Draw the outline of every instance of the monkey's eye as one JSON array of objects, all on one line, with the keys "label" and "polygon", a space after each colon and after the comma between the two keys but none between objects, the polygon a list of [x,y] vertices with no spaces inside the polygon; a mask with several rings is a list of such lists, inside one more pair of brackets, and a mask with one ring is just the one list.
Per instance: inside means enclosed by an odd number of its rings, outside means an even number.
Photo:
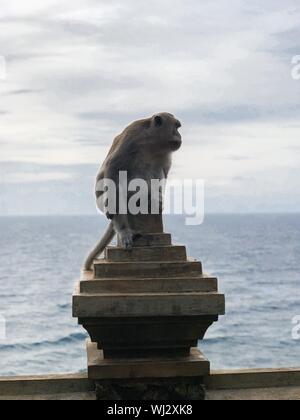
[{"label": "monkey's eye", "polygon": [[155,125],[158,127],[162,126],[163,122],[163,120],[161,116],[155,116]]}]

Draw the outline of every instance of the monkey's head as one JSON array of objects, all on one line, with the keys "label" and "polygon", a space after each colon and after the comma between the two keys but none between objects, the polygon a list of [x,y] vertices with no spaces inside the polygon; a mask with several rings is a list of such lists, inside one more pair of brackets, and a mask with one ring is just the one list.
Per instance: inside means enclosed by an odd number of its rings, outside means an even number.
[{"label": "monkey's head", "polygon": [[174,152],[181,148],[182,142],[181,134],[178,131],[181,126],[180,121],[174,117],[174,115],[167,113],[160,113],[154,115],[151,119],[150,125],[151,135],[155,140],[155,142],[159,141],[159,146],[163,149],[170,152]]}]

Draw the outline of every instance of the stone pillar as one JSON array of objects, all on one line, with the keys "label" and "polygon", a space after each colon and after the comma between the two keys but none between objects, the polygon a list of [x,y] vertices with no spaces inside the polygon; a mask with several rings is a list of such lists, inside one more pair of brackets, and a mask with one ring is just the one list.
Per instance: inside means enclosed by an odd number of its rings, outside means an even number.
[{"label": "stone pillar", "polygon": [[157,219],[151,222],[148,233],[136,240],[134,248],[129,252],[117,246],[106,248],[104,259],[95,261],[93,274],[83,274],[73,298],[73,315],[79,319],[79,323],[88,331],[90,339],[87,343],[88,365],[89,378],[96,381],[98,400],[191,400],[204,399],[203,378],[210,374],[210,364],[198,348],[198,340],[203,339],[206,332],[212,323],[218,320],[218,316],[224,314],[225,304],[224,295],[218,293],[218,284],[217,279],[204,274],[200,262],[187,258],[186,247],[172,245],[171,235],[163,233],[162,223]]}]

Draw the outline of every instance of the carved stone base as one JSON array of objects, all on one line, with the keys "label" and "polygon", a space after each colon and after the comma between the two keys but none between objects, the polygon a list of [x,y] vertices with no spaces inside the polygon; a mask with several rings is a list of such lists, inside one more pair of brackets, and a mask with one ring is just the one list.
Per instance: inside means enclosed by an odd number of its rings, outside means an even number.
[{"label": "carved stone base", "polygon": [[[132,250],[125,250],[119,247],[107,247],[104,259],[94,261],[94,273],[84,273],[73,296],[73,314],[88,332],[91,340],[88,344],[88,378],[97,382],[97,395],[99,400],[204,400],[203,378],[209,375],[210,363],[196,347],[212,323],[218,321],[218,316],[224,314],[225,302],[224,295],[218,292],[218,283],[216,278],[204,274],[201,262],[188,258],[185,247],[172,245],[171,236],[162,232],[161,217],[135,219],[140,225],[138,230],[144,234],[136,240]],[[146,229],[140,229],[144,221]]]},{"label": "carved stone base", "polygon": [[210,372],[210,363],[203,355],[199,349],[193,348],[188,356],[182,357],[167,357],[159,356],[148,358],[130,358],[108,359],[104,357],[103,350],[97,349],[97,343],[93,343],[87,339],[88,375],[91,380],[106,380],[141,379],[152,379],[156,378],[160,379],[167,378],[185,378],[189,377],[194,378],[207,376]]},{"label": "carved stone base", "polygon": [[173,378],[175,379],[135,380],[124,380],[96,381],[96,394],[97,400],[122,400],[141,401],[150,400],[154,401],[158,400],[163,401],[174,401],[205,400],[205,389],[202,378]]}]

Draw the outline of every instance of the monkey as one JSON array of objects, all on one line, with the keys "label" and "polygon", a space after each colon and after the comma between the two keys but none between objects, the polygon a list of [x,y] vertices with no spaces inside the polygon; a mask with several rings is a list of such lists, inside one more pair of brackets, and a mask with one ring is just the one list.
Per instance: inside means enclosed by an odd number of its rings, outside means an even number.
[{"label": "monkey", "polygon": [[[87,257],[83,267],[84,271],[90,271],[94,260],[103,253],[105,249],[111,242],[117,233],[119,236],[122,247],[129,250],[133,247],[134,241],[141,235],[132,228],[127,214],[121,214],[118,207],[115,214],[111,214],[107,212],[103,201],[98,199],[103,195],[103,191],[99,191],[99,183],[105,179],[112,180],[115,185],[120,185],[119,180],[119,176],[120,172],[127,172],[128,182],[134,179],[141,179],[146,181],[149,185],[153,179],[158,180],[166,180],[170,171],[172,162],[171,156],[173,152],[179,150],[182,145],[182,139],[179,129],[182,123],[175,116],[169,113],[163,112],[148,118],[136,121],[131,124],[119,135],[115,138],[107,156],[98,173],[96,179],[96,196],[98,209],[105,213],[110,223],[104,235]],[[120,194],[119,187],[116,195]]]}]

